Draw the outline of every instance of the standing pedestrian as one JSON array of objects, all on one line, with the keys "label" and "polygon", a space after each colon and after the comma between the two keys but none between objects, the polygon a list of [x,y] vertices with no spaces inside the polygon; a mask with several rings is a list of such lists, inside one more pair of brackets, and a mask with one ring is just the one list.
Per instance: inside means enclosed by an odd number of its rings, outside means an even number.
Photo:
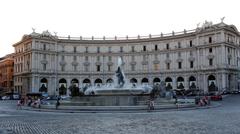
[{"label": "standing pedestrian", "polygon": [[60,97],[58,97],[57,100],[56,104],[56,108],[57,110],[60,104]]},{"label": "standing pedestrian", "polygon": [[17,103],[17,110],[21,110],[22,109],[21,104],[21,100],[18,100]]}]

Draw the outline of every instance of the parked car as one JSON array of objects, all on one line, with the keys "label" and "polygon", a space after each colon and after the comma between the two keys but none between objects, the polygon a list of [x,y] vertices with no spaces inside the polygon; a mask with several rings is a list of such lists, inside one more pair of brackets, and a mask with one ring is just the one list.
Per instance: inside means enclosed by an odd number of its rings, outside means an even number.
[{"label": "parked car", "polygon": [[232,93],[228,90],[226,90],[222,92],[222,96],[223,95],[231,94]]},{"label": "parked car", "polygon": [[10,97],[8,96],[4,96],[3,95],[2,100],[10,100]]},{"label": "parked car", "polygon": [[60,96],[61,100],[67,100],[71,98],[71,97],[66,95],[62,95]]},{"label": "parked car", "polygon": [[58,96],[49,96],[48,95],[47,100],[57,100]]},{"label": "parked car", "polygon": [[211,100],[214,101],[218,101],[222,100],[222,95],[217,93],[210,95]]},{"label": "parked car", "polygon": [[232,91],[231,90],[231,94],[239,94],[240,92],[240,91],[236,90]]}]

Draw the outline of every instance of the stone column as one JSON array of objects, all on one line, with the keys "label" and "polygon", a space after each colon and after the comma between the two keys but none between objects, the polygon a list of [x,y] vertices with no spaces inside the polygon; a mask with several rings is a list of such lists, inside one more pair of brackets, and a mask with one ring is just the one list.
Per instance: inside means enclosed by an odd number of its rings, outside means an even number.
[{"label": "stone column", "polygon": [[236,90],[237,88],[237,75],[233,74],[232,77],[232,87],[231,85],[232,90]]},{"label": "stone column", "polygon": [[225,58],[225,46],[222,46],[221,49],[221,63],[222,67],[225,67],[226,63]]},{"label": "stone column", "polygon": [[55,81],[55,77],[49,77],[48,86],[48,94],[51,95],[56,95],[56,90]]},{"label": "stone column", "polygon": [[189,88],[189,79],[186,75],[184,78],[184,86],[187,91]]},{"label": "stone column", "polygon": [[206,74],[203,74],[203,82],[202,80],[203,84],[203,88],[204,92],[208,92],[208,79]]},{"label": "stone column", "polygon": [[71,95],[70,94],[70,92],[69,88],[71,84],[71,79],[69,77],[67,80],[67,87],[66,85],[67,91],[67,96]]},{"label": "stone column", "polygon": [[36,59],[35,58],[35,52],[32,52],[32,53],[31,57],[32,55],[31,62],[31,68],[32,72],[35,72],[36,68],[35,69],[36,64],[35,66],[35,60],[38,60]]},{"label": "stone column", "polygon": [[37,84],[35,88],[35,92],[39,92],[40,84],[40,79],[38,75],[37,77],[37,83],[36,81]]},{"label": "stone column", "polygon": [[172,85],[173,89],[177,89],[177,85],[176,78],[174,75],[172,78],[173,82]]},{"label": "stone column", "polygon": [[32,84],[31,88],[32,86],[31,91],[34,92],[33,89],[34,91],[36,87],[35,86],[36,82],[35,84],[35,79],[36,79],[34,75],[32,77]]},{"label": "stone column", "polygon": [[217,73],[216,76],[216,85],[218,89],[218,91],[222,91],[223,90],[222,85],[222,77],[221,73]]}]

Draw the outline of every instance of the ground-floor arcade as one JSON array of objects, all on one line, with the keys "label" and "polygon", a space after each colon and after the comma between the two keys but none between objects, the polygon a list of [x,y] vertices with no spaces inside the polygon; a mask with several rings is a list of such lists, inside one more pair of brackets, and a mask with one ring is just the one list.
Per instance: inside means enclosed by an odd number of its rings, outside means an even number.
[{"label": "ground-floor arcade", "polygon": [[[205,92],[218,91],[231,90],[235,90],[239,88],[239,84],[238,80],[237,73],[224,71],[215,72],[207,71],[203,72],[185,73],[170,73],[142,74],[136,73],[126,74],[126,84],[134,83],[136,85],[144,85],[142,84],[152,85],[157,83],[164,82],[167,88],[174,89],[186,89],[184,90],[193,89],[199,89]],[[23,77],[22,89],[27,89],[25,93],[32,92],[46,92],[50,95],[55,95],[64,94],[68,95],[70,93],[69,88],[72,85],[74,85],[80,89],[82,89],[87,86],[100,86],[114,83],[113,75],[81,75],[73,74],[69,75],[63,74],[54,75],[46,74],[31,74],[33,75]],[[19,86],[15,87],[19,89]]]}]

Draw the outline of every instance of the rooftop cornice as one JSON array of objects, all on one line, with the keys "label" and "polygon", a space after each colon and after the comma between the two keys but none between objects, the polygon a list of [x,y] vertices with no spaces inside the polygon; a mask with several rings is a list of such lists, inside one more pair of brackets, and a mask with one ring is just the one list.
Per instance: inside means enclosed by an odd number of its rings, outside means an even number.
[{"label": "rooftop cornice", "polygon": [[205,22],[202,26],[192,30],[186,30],[179,32],[173,32],[165,34],[162,33],[158,35],[153,35],[149,34],[148,36],[141,36],[139,35],[135,37],[128,37],[130,36],[122,37],[116,37],[118,36],[112,37],[107,37],[103,36],[102,38],[98,38],[93,36],[91,37],[83,37],[81,36],[77,37],[73,37],[69,36],[65,37],[54,35],[47,31],[45,31],[41,34],[34,31],[29,35],[24,35],[21,41],[13,45],[14,46],[22,42],[32,38],[37,39],[45,40],[48,41],[52,41],[60,43],[74,43],[93,44],[109,44],[128,43],[139,43],[146,42],[163,41],[168,40],[177,39],[185,37],[193,37],[197,35],[198,34],[202,34],[210,32],[213,32],[217,30],[225,29],[234,32],[239,35],[239,33],[237,29],[234,25],[228,25],[222,22],[217,24],[212,25],[212,22],[209,22],[205,21]]}]

